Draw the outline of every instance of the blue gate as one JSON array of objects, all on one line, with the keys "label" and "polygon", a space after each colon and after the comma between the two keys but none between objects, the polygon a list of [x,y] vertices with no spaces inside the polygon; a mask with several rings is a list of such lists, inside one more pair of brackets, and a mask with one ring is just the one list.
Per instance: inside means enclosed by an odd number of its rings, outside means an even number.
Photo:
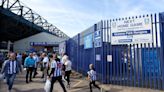
[{"label": "blue gate", "polygon": [[[100,21],[100,22],[95,24],[91,27],[83,32],[68,40],[66,46],[68,55],[73,63],[73,69],[85,75],[89,68],[90,63],[94,64],[97,72],[98,81],[103,83],[119,85],[126,86],[140,87],[158,89],[164,90],[164,65],[163,61],[164,53],[164,43],[163,45],[164,39],[164,12],[159,14],[153,14],[133,17],[118,19]],[[111,27],[115,27],[117,22],[119,25],[119,21],[123,21],[126,23],[137,21],[147,17],[151,20],[145,19],[143,20],[146,26],[149,21],[151,22],[151,30],[138,30],[135,31],[129,28],[127,32],[121,32],[113,33],[114,29]],[[137,38],[138,37],[134,35],[140,35],[143,34],[148,37],[142,38]],[[141,23],[136,24],[130,24],[135,27],[139,25],[144,25]],[[128,25],[121,25],[116,27],[126,28]],[[143,38],[142,39],[143,41],[137,40]],[[126,34],[127,39],[124,38]],[[137,42],[132,43],[133,40]],[[146,35],[150,33],[152,35]],[[114,36],[117,37],[119,38],[114,38]],[[115,30],[118,31],[119,29]],[[145,39],[150,38],[152,39]]]}]

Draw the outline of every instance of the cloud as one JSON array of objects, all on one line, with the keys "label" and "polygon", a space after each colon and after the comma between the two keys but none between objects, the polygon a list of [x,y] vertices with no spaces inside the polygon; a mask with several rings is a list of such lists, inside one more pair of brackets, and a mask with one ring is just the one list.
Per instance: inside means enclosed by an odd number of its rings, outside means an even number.
[{"label": "cloud", "polygon": [[50,1],[42,0],[20,0],[23,2],[28,6],[31,8],[50,22],[56,26],[71,37],[79,33],[101,20],[107,19],[120,18],[139,15],[150,13],[159,12],[164,11],[163,5],[164,1],[164,0],[120,0],[73,0],[48,0]]}]

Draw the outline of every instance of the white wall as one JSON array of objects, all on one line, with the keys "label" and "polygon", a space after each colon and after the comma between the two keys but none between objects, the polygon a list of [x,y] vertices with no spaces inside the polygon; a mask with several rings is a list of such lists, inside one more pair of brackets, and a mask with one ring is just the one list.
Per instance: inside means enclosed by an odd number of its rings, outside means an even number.
[{"label": "white wall", "polygon": [[51,34],[44,32],[40,33],[39,33],[29,37],[19,40],[14,42],[14,51],[17,52],[23,52],[29,50],[29,49],[31,46],[30,47],[30,42],[61,42],[65,40],[66,39],[60,38],[59,38]]}]

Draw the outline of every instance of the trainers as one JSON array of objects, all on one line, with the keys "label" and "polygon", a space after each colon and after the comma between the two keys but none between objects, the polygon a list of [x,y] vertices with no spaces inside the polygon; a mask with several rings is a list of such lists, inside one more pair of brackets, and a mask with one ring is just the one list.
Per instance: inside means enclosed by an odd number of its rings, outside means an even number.
[{"label": "trainers", "polygon": [[25,82],[28,83],[28,81]]},{"label": "trainers", "polygon": [[67,88],[70,88],[70,84],[69,85],[68,83]]}]

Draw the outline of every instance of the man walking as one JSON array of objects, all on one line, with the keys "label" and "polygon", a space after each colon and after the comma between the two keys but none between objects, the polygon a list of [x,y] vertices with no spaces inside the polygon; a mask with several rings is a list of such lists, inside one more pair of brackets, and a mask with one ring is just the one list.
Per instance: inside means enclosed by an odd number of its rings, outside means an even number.
[{"label": "man walking", "polygon": [[[26,83],[30,82],[29,81],[32,82],[32,74],[35,64],[35,60],[33,58],[33,53],[30,53],[29,55],[25,60],[24,66],[26,67],[26,72],[27,70],[26,75]],[[28,78],[30,72],[30,80],[28,81]]]},{"label": "man walking", "polygon": [[57,79],[63,89],[64,92],[67,92],[64,85],[62,81],[62,62],[61,64],[60,59],[58,59],[56,54],[53,54],[53,61],[51,63],[51,71],[50,76],[52,76],[51,83],[50,92],[53,92],[53,88],[55,81],[56,83]]},{"label": "man walking", "polygon": [[35,52],[33,54],[33,58],[35,61],[34,71],[33,78],[35,78],[35,77],[38,73],[37,74],[37,69],[39,61],[39,58]]},{"label": "man walking", "polygon": [[11,92],[11,90],[13,86],[14,80],[16,76],[16,75],[20,70],[21,72],[21,66],[19,62],[17,60],[16,62],[16,57],[15,53],[10,53],[9,58],[9,59],[4,62],[6,62],[3,67],[1,73],[4,73],[5,75],[5,77],[7,81],[8,88],[8,92]]},{"label": "man walking", "polygon": [[42,78],[44,78],[43,81],[46,81],[46,76],[50,74],[48,73],[49,67],[49,59],[46,53],[43,53],[42,55],[43,59],[42,64],[43,62],[43,71]]}]

